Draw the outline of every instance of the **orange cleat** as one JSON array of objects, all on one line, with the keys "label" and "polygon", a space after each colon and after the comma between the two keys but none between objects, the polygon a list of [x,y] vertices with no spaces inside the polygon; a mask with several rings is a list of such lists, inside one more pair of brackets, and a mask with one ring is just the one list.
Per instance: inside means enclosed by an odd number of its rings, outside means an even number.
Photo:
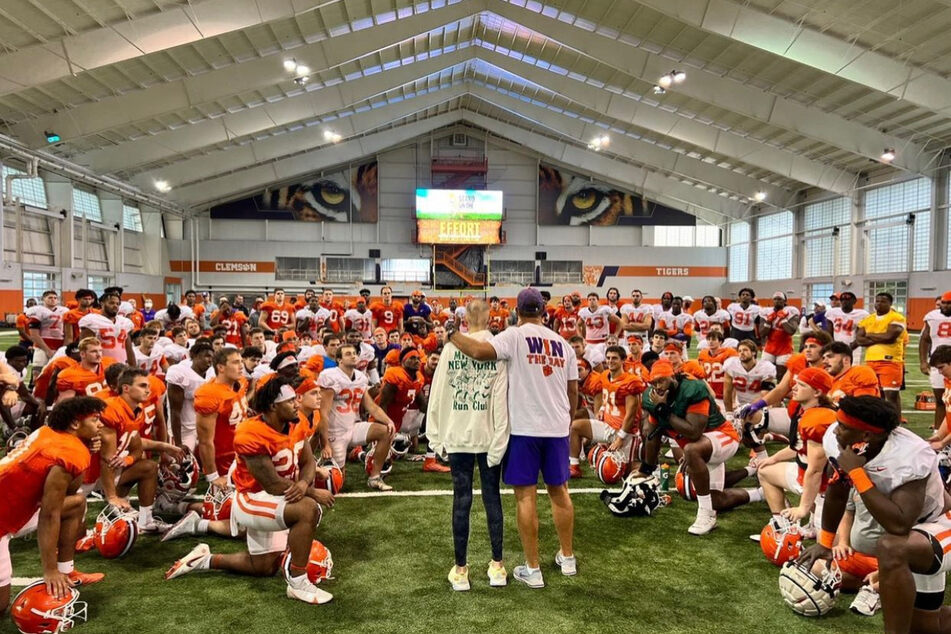
[{"label": "orange cleat", "polygon": [[570,465],[569,470],[570,478],[572,479],[581,478],[583,475],[581,470],[580,465]]},{"label": "orange cleat", "polygon": [[67,576],[74,586],[85,586],[97,583],[103,580],[106,574],[101,573],[84,573],[74,569],[74,570],[67,574]]},{"label": "orange cleat", "polygon": [[93,531],[87,531],[85,536],[77,540],[75,547],[75,552],[80,553],[84,553],[93,549],[95,545],[94,540],[94,535]]},{"label": "orange cleat", "polygon": [[451,471],[449,467],[439,463],[435,457],[428,457],[424,459],[422,471],[424,472],[443,473],[447,473]]}]

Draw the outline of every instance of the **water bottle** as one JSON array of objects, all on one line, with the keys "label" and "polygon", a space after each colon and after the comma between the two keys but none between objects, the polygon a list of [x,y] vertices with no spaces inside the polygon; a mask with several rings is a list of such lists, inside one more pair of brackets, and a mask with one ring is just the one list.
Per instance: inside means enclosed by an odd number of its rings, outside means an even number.
[{"label": "water bottle", "polygon": [[669,465],[665,463],[661,465],[660,470],[660,491],[665,492],[669,491],[669,487],[670,469]]}]

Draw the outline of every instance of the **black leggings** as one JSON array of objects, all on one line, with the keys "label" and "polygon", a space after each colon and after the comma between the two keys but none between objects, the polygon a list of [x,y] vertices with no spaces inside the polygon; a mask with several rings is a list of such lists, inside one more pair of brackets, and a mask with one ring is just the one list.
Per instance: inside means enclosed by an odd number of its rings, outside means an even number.
[{"label": "black leggings", "polygon": [[454,490],[452,524],[456,565],[462,567],[467,565],[467,549],[469,536],[470,512],[472,504],[474,467],[478,459],[483,501],[486,513],[493,561],[502,561],[503,521],[500,488],[501,465],[487,467],[487,453],[449,453],[449,460]]}]

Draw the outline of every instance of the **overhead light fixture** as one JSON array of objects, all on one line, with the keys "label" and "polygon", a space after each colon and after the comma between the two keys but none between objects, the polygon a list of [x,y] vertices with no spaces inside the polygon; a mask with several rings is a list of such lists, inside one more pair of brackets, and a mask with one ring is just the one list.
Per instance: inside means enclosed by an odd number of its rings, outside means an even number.
[{"label": "overhead light fixture", "polygon": [[652,87],[653,94],[658,95],[663,95],[667,93],[667,91],[664,87],[659,85],[656,85]]},{"label": "overhead light fixture", "polygon": [[307,65],[300,64],[296,66],[295,72],[296,72],[298,76],[306,76],[310,74],[310,69]]},{"label": "overhead light fixture", "polygon": [[305,86],[309,79],[309,77],[305,76],[300,76],[302,77],[297,77],[294,79],[294,83],[301,87]]},{"label": "overhead light fixture", "polygon": [[337,143],[342,139],[342,135],[333,131],[329,130],[324,130],[324,136],[325,140],[329,141],[332,143]]},{"label": "overhead light fixture", "polygon": [[767,197],[767,193],[764,191],[757,191],[754,195],[753,197],[755,201],[760,202],[761,202],[765,201]]},{"label": "overhead light fixture", "polygon": [[683,82],[686,78],[686,73],[683,71],[676,70],[671,72],[672,77],[674,83],[678,84]]},{"label": "overhead light fixture", "polygon": [[154,183],[155,188],[162,193],[166,193],[171,190],[171,185],[165,180],[156,180]]},{"label": "overhead light fixture", "polygon": [[896,157],[896,152],[894,148],[886,148],[883,152],[880,157],[881,161],[888,163],[892,162]]},{"label": "overhead light fixture", "polygon": [[598,151],[606,147],[610,144],[610,137],[607,135],[601,135],[593,138],[588,144],[588,148],[593,150]]},{"label": "overhead light fixture", "polygon": [[686,80],[686,73],[683,71],[677,70],[673,70],[661,76],[658,80],[658,85],[665,89],[674,84],[679,84]]},{"label": "overhead light fixture", "polygon": [[293,58],[284,58],[283,65],[286,71],[291,72],[295,72],[298,68],[296,60]]},{"label": "overhead light fixture", "polygon": [[44,132],[46,139],[47,143],[53,144],[61,141],[61,136],[51,131],[46,131]]}]

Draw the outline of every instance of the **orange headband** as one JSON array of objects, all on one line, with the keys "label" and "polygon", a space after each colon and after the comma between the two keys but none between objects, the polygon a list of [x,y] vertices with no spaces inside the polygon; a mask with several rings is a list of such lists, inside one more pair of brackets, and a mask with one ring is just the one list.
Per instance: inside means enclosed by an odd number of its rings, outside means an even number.
[{"label": "orange headband", "polygon": [[421,358],[418,349],[413,349],[404,355],[401,360],[402,361],[413,358]]},{"label": "orange headband", "polygon": [[297,387],[296,392],[298,395],[302,395],[318,387],[317,383],[312,379],[308,377]]},{"label": "orange headband", "polygon": [[839,409],[836,413],[836,417],[839,422],[846,425],[859,430],[872,433],[881,433],[886,430],[875,427],[867,423],[856,417],[850,415]]}]

